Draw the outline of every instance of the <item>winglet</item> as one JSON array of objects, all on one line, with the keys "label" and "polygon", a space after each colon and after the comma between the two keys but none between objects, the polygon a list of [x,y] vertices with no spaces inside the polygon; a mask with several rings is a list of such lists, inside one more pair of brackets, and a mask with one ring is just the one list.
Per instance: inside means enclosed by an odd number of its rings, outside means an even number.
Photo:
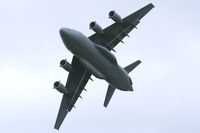
[{"label": "winglet", "polygon": [[104,103],[104,107],[108,107],[107,106],[115,90],[115,88],[110,85],[109,84],[107,92]]}]

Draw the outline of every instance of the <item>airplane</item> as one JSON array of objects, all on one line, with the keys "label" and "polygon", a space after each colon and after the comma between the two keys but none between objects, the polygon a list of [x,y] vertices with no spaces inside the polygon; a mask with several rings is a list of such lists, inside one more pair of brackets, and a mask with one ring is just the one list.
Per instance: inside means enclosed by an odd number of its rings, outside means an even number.
[{"label": "airplane", "polygon": [[60,61],[60,67],[69,72],[67,82],[65,86],[57,80],[54,84],[54,88],[58,91],[63,94],[61,103],[54,128],[58,130],[63,122],[68,112],[70,112],[75,105],[77,99],[82,97],[80,96],[83,90],[86,91],[85,87],[89,79],[91,79],[91,75],[95,76],[96,78],[105,80],[109,84],[108,87],[107,92],[104,103],[104,106],[107,107],[110,100],[112,96],[116,89],[123,91],[133,91],[132,83],[131,79],[128,74],[141,63],[140,59],[124,68],[123,68],[117,63],[117,59],[115,57],[111,52],[112,51],[117,52],[113,49],[119,42],[124,43],[122,39],[130,36],[128,35],[140,22],[140,20],[155,6],[151,3],[128,16],[122,19],[120,15],[114,10],[109,12],[109,18],[115,22],[113,24],[104,29],[95,21],[90,23],[90,28],[96,33],[88,37],[87,37],[78,31],[72,29],[66,28],[60,28],[60,35],[64,44],[69,51],[73,54],[73,58],[71,64],[65,59]]}]

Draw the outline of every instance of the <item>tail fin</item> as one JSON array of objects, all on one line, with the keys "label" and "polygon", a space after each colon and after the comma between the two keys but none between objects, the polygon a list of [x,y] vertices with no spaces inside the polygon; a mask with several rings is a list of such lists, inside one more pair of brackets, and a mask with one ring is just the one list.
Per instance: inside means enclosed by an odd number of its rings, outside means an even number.
[{"label": "tail fin", "polygon": [[115,88],[113,86],[109,85],[108,88],[107,92],[104,103],[104,107],[108,107],[107,106],[115,90]]},{"label": "tail fin", "polygon": [[127,73],[129,73],[141,63],[141,62],[142,61],[138,60],[137,61],[125,67],[124,70],[126,70]]},{"label": "tail fin", "polygon": [[[111,85],[109,85],[108,88],[104,103],[104,107],[107,107],[113,95],[116,88],[115,88]],[[124,68],[127,73],[129,73],[141,63],[141,61],[139,60],[131,64]]]}]

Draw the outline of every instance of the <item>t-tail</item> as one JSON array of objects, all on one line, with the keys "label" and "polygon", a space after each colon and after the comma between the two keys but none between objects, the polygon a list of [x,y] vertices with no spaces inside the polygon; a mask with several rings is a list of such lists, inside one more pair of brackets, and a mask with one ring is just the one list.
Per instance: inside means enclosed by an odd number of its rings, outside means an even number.
[{"label": "t-tail", "polygon": [[[114,93],[116,88],[111,85],[109,85],[107,91],[104,103],[104,107],[107,107]],[[125,67],[124,70],[128,73],[129,73],[138,66],[141,62],[142,61],[138,60],[137,61]]]}]

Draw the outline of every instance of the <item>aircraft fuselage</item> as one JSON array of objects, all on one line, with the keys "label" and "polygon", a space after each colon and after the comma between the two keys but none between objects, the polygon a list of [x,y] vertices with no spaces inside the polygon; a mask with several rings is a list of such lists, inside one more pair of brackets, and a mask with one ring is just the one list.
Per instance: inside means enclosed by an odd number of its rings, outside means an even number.
[{"label": "aircraft fuselage", "polygon": [[109,84],[117,88],[118,89],[125,91],[133,91],[133,90],[130,79],[126,71],[120,66],[119,66],[115,57],[111,52],[102,46],[98,45],[93,42],[88,38],[81,33],[75,30],[64,28],[60,29],[60,34],[63,41],[68,50],[72,52],[80,61],[87,70],[97,78],[106,80]]}]

